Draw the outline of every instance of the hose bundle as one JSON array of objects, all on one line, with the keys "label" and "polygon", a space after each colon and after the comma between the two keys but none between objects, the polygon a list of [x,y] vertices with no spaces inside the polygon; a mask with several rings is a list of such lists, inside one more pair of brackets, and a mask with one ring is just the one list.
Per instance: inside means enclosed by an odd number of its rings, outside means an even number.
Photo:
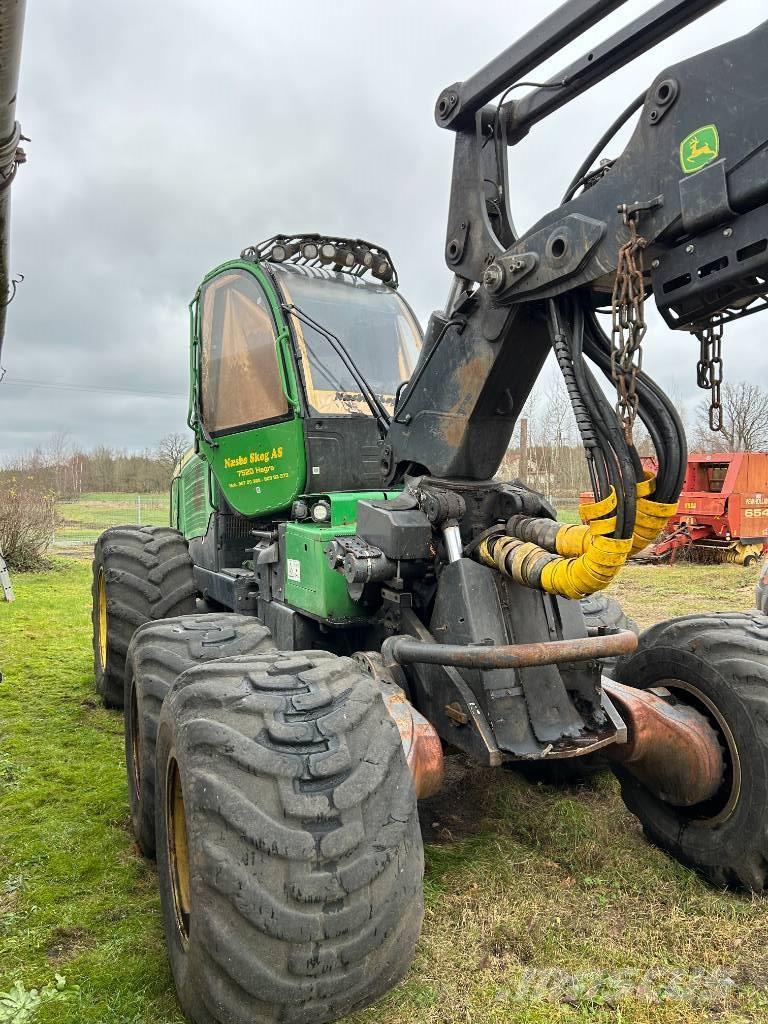
[{"label": "hose bundle", "polygon": [[520,584],[571,599],[579,599],[607,587],[631,555],[637,553],[657,536],[677,509],[677,499],[684,479],[687,451],[682,423],[669,399],[645,373],[637,373],[637,387],[640,398],[640,415],[654,443],[659,463],[659,476],[644,470],[634,444],[628,443],[615,413],[583,358],[585,352],[609,378],[611,370],[610,344],[590,309],[586,315],[580,303],[562,299],[549,301],[548,318],[555,356],[561,369],[586,454],[595,500],[578,507],[584,525],[569,525],[518,515],[484,538],[474,550],[479,561],[493,567]]}]

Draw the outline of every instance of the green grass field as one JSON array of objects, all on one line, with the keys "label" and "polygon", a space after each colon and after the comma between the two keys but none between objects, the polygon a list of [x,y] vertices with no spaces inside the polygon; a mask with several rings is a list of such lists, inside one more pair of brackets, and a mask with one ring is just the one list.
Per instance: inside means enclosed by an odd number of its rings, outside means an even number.
[{"label": "green grass field", "polygon": [[164,493],[145,494],[110,492],[92,492],[83,494],[76,501],[59,501],[56,507],[59,523],[56,530],[56,547],[93,543],[107,527],[126,523],[148,525],[167,525],[169,521],[169,495]]},{"label": "green grass field", "polygon": [[[452,757],[449,781],[442,794],[422,807],[426,849],[426,921],[416,960],[406,981],[374,1007],[352,1018],[356,1024],[487,1022],[494,1024],[677,1024],[764,1021],[768,1015],[768,899],[717,892],[643,841],[637,822],[624,810],[611,775],[595,776],[587,785],[562,789],[529,785],[512,773],[473,771]],[[120,714],[101,710],[91,688],[89,565],[79,560],[58,561],[55,572],[14,577],[17,601],[0,607],[0,847],[0,993],[17,986],[15,998],[65,979],[33,999],[31,1015],[14,1017],[0,999],[0,1022],[66,1024],[170,1024],[180,1020],[165,959],[154,868],[137,851],[129,831]],[[757,572],[732,566],[629,567],[617,591],[630,614],[643,624],[694,608],[749,608]]]}]

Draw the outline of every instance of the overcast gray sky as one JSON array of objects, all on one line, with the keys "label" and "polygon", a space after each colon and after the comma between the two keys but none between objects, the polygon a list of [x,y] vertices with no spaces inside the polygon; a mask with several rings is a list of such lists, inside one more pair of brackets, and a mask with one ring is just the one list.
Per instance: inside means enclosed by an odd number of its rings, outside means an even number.
[{"label": "overcast gray sky", "polygon": [[[434,125],[433,104],[443,85],[465,78],[558,5],[552,0],[529,4],[488,0],[475,6],[454,0],[255,3],[251,0],[135,0],[130,5],[109,0],[32,0],[28,8],[18,106],[29,157],[13,188],[12,268],[26,276],[10,311],[3,360],[8,375],[0,387],[0,457],[40,444],[64,430],[75,444],[143,448],[167,432],[185,429],[186,398],[116,394],[115,389],[185,396],[187,385],[187,304],[205,271],[276,231],[318,230],[368,238],[389,247],[398,265],[402,288],[422,320],[444,301],[450,279],[442,257],[452,154],[452,136]],[[605,126],[664,66],[747,30],[767,16],[766,0],[731,0],[541,124],[510,155],[514,219],[521,230],[554,206],[577,165]],[[657,319],[646,343],[645,365],[659,381],[695,402],[695,344],[688,335],[669,333]],[[728,328],[725,349],[726,378],[768,381],[764,320],[758,316]],[[546,67],[550,72],[650,4],[633,0]],[[24,379],[113,391],[32,387]]]}]

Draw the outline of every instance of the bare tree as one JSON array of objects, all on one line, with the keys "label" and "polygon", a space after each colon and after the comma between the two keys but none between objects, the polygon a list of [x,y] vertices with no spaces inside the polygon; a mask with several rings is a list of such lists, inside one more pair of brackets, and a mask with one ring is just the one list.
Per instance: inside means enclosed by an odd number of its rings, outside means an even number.
[{"label": "bare tree", "polygon": [[168,469],[169,473],[172,473],[178,461],[185,451],[189,448],[190,444],[188,437],[179,433],[170,433],[159,440],[156,446],[156,456]]},{"label": "bare tree", "polygon": [[709,427],[709,402],[706,398],[697,406],[697,423],[694,438],[694,447],[699,450],[720,451],[755,451],[768,450],[768,391],[756,384],[741,381],[734,384],[725,384],[722,389],[723,427],[722,432],[712,432]]}]

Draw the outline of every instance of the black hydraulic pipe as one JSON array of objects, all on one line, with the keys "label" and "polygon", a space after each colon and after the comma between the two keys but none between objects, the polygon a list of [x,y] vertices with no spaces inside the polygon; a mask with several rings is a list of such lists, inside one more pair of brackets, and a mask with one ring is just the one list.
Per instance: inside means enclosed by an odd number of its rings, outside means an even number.
[{"label": "black hydraulic pipe", "polygon": [[626,122],[643,104],[648,91],[644,91],[628,105],[603,134],[584,160],[574,175],[564,195],[561,205],[569,201],[587,174],[597,158],[608,143]]},{"label": "black hydraulic pipe", "polygon": [[457,129],[459,122],[468,123],[473,115],[510,85],[517,81],[623,4],[627,0],[569,0],[481,69],[464,81],[448,87],[442,91],[436,105],[436,121],[442,128]]},{"label": "black hydraulic pipe", "polygon": [[[508,141],[513,144],[525,134],[531,126],[654,46],[723,2],[723,0],[663,0],[648,11],[638,17],[547,81],[518,100],[508,102],[502,106],[500,116],[506,124]],[[559,83],[566,83],[560,88],[554,88]]]}]

